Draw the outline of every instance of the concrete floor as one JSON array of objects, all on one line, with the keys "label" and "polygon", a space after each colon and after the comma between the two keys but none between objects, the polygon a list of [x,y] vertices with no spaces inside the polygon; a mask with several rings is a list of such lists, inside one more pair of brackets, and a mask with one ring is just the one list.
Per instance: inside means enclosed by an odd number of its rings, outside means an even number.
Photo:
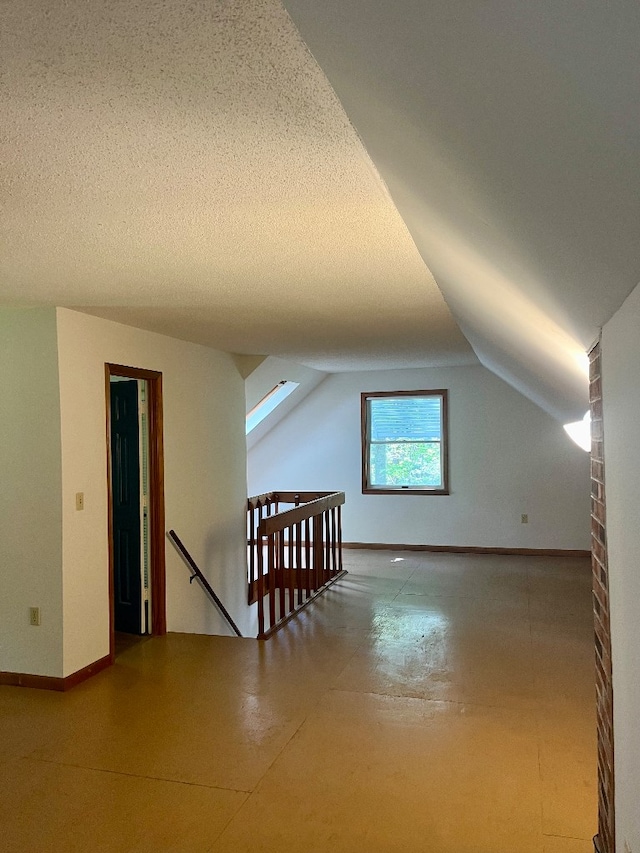
[{"label": "concrete floor", "polygon": [[0,687],[0,848],[5,851],[207,851],[214,853],[361,853],[592,853],[596,821],[594,682],[589,566],[585,560],[345,551],[347,576],[269,642],[174,634],[127,649],[113,667],[66,694]]}]

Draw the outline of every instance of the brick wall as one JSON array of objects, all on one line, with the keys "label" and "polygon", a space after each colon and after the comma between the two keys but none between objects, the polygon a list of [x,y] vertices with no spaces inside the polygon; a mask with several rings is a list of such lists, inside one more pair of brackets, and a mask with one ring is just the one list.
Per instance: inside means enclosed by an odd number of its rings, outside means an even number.
[{"label": "brick wall", "polygon": [[606,514],[602,402],[601,361],[601,347],[599,341],[590,353],[590,395],[592,434],[591,465],[591,529],[596,666],[597,726],[598,750],[598,791],[599,803],[598,834],[594,840],[597,853],[615,853],[614,792],[613,712],[610,620],[606,529]]}]

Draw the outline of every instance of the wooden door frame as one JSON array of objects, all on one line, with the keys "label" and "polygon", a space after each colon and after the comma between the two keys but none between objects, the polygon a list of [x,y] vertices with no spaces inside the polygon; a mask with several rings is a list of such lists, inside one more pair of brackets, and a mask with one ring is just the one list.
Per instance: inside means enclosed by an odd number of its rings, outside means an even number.
[{"label": "wooden door frame", "polygon": [[148,392],[149,442],[149,522],[152,637],[166,634],[166,590],[164,476],[162,373],[144,369],[105,362],[107,460],[108,520],[110,637],[110,658],[112,663],[115,658],[114,573],[111,445],[111,376],[146,380]]}]

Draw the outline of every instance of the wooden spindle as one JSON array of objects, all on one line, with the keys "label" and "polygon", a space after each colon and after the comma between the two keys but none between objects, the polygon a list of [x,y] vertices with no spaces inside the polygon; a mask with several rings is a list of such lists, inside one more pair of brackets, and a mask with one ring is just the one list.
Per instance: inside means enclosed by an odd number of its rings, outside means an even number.
[{"label": "wooden spindle", "polygon": [[295,542],[296,546],[296,554],[295,558],[296,576],[297,600],[298,605],[302,604],[303,594],[303,569],[302,546],[302,522],[299,522],[296,526]]},{"label": "wooden spindle", "polygon": [[257,583],[258,621],[258,637],[263,636],[265,631],[264,616],[264,597],[265,593],[264,586],[264,550],[262,542],[262,538],[257,536],[257,566],[258,570]]},{"label": "wooden spindle", "polygon": [[269,610],[270,628],[276,624],[276,611],[275,607],[276,601],[275,597],[276,581],[276,544],[275,539],[278,534],[271,534],[268,538],[268,577],[267,581],[268,585]]},{"label": "wooden spindle", "polygon": [[283,618],[286,614],[285,566],[285,530],[281,530],[278,535],[278,565],[277,569],[278,581],[279,603],[279,618]]},{"label": "wooden spindle", "polygon": [[305,565],[306,587],[306,594],[305,598],[309,598],[312,590],[312,544],[311,521],[308,517],[305,522]]}]

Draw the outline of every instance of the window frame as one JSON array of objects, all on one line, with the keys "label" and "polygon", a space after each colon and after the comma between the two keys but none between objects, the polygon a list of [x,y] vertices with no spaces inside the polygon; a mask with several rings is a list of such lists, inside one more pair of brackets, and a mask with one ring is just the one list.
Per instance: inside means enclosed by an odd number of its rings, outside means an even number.
[{"label": "window frame", "polygon": [[[448,389],[433,389],[429,390],[361,392],[361,440],[362,494],[371,495],[450,495],[449,466],[449,427],[448,404]],[[441,442],[441,454],[442,488],[434,488],[400,486],[395,488],[371,486],[369,480],[370,470],[370,444],[369,411],[368,401],[375,398],[388,397],[437,397],[441,398],[442,433]]]}]

